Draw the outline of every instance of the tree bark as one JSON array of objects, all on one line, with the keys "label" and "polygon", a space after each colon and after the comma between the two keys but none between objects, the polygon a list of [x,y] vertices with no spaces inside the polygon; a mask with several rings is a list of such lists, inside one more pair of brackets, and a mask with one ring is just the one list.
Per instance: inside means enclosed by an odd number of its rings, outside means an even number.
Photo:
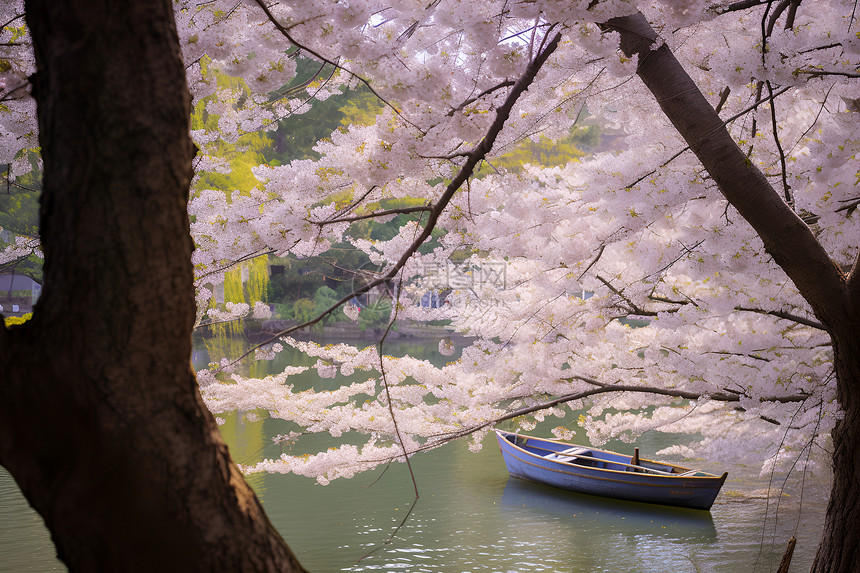
[{"label": "tree bark", "polygon": [[855,311],[853,325],[832,334],[837,381],[837,396],[844,415],[837,423],[831,433],[834,451],[832,457],[832,482],[823,533],[811,571],[816,573],[835,572],[856,572],[860,566],[860,529],[857,525],[860,521],[860,400],[858,396],[860,385],[860,318]]},{"label": "tree bark", "polygon": [[304,570],[269,521],[232,460],[211,416],[202,403],[190,363],[195,308],[187,202],[195,149],[189,137],[190,104],[170,0],[143,0],[118,4],[101,0],[29,0],[25,10],[36,53],[37,73],[33,79],[44,165],[44,185],[41,200],[41,236],[45,257],[43,294],[29,323],[7,330],[0,327],[0,459],[49,527],[60,557],[72,571],[300,571]]},{"label": "tree bark", "polygon": [[860,326],[860,254],[849,277],[832,260],[809,228],[783,200],[732,139],[719,117],[665,43],[654,49],[657,35],[643,15],[637,14],[608,21],[604,28],[619,32],[622,51],[629,57],[638,56],[637,74],[655,98],[661,108],[716,183],[720,191],[754,229],[763,242],[766,250],[794,283],[830,335],[833,343],[838,402],[844,413],[831,434],[833,442],[833,479],[824,532],[813,568],[815,572],[854,572],[860,559],[860,495]]}]

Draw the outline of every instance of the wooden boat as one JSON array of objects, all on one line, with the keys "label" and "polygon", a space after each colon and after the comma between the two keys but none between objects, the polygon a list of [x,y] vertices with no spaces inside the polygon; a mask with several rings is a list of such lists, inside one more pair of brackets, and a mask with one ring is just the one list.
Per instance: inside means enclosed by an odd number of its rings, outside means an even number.
[{"label": "wooden boat", "polygon": [[495,430],[500,448],[510,475],[520,478],[582,493],[633,501],[709,510],[727,477],[727,473],[719,476],[695,469],[639,458],[637,448],[632,456],[558,441]]}]

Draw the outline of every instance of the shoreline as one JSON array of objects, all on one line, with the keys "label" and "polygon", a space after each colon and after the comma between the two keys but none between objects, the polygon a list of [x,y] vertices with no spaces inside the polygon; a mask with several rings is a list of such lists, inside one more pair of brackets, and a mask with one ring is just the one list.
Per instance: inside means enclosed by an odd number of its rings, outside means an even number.
[{"label": "shoreline", "polygon": [[[361,330],[357,323],[342,321],[291,333],[288,335],[298,340],[326,340],[349,341],[354,340],[378,342],[386,329],[382,328]],[[409,320],[396,321],[395,326],[388,332],[386,339],[390,341],[427,340],[436,341],[446,339],[459,343],[468,343],[476,338],[454,332],[445,326],[431,325]],[[245,334],[250,341],[257,343],[264,341],[297,324],[295,320],[268,320],[262,321],[246,320],[244,324]],[[207,329],[200,333],[207,337],[212,333]]]}]

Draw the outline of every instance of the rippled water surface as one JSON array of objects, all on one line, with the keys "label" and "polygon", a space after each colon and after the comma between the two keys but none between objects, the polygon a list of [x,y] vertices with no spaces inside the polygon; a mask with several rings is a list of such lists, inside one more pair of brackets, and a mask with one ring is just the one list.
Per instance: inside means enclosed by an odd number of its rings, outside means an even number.
[{"label": "rippled water surface", "polygon": [[[469,452],[465,443],[454,443],[412,459],[420,498],[405,525],[388,541],[414,501],[413,483],[404,464],[395,463],[382,475],[380,470],[320,487],[314,480],[292,475],[249,475],[271,519],[309,571],[500,572],[774,572],[790,535],[799,537],[791,572],[808,571],[820,535],[827,485],[808,475],[803,500],[796,494],[766,499],[767,481],[745,467],[727,467],[714,460],[702,464],[707,471],[729,471],[729,478],[710,513],[615,501],[564,492],[508,477],[492,434],[479,454]],[[66,571],[56,559],[51,541],[39,517],[30,509],[7,472],[0,467],[0,573]],[[280,420],[250,421],[232,414],[221,428],[237,461],[244,464],[279,455],[281,446],[273,446],[268,438],[286,431]],[[680,437],[654,433],[644,435],[638,444],[644,458]],[[305,448],[325,447],[327,437],[306,437]],[[628,451],[632,445],[613,443],[607,448]],[[548,434],[539,426],[535,434]]]}]

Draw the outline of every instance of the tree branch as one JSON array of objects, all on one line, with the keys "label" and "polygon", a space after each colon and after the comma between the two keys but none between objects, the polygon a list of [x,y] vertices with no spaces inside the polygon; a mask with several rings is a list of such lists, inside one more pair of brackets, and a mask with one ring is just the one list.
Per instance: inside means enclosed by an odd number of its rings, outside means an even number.
[{"label": "tree branch", "polygon": [[720,98],[717,105],[715,107],[715,111],[719,114],[728,98],[731,92],[730,86],[726,86],[719,94]]},{"label": "tree branch", "polygon": [[13,16],[11,19],[4,23],[0,24],[0,30],[1,30],[8,26],[13,22],[18,19],[22,19],[25,15],[23,13]]},{"label": "tree branch", "polygon": [[834,211],[837,212],[846,211],[850,211],[860,206],[860,199],[853,199],[849,200],[839,201],[844,203],[846,204],[839,207]]},{"label": "tree branch", "polygon": [[[824,325],[817,321],[785,311],[778,311],[739,306],[735,306],[734,310],[742,312],[748,312],[772,316],[821,330],[826,331]],[[683,301],[673,300],[657,295],[649,295],[649,299],[659,302],[670,304],[682,305],[691,304],[698,306],[692,301]]]},{"label": "tree branch", "polygon": [[841,76],[851,78],[860,78],[860,73],[855,73],[835,71],[817,70],[797,70],[792,74],[797,75],[809,75],[811,79],[830,75]]},{"label": "tree branch", "polygon": [[468,99],[463,102],[456,107],[451,109],[446,115],[450,117],[470,104],[476,101],[482,97],[502,88],[515,85],[514,80],[507,80],[483,91],[478,95]]},{"label": "tree branch", "polygon": [[[598,387],[566,395],[542,403],[514,410],[500,417],[460,430],[449,433],[443,438],[442,443],[460,438],[501,422],[548,409],[569,402],[597,395],[616,392],[622,392],[645,393],[692,400],[698,400],[704,398],[704,394],[669,388],[657,388],[639,385],[619,385],[602,383],[589,377],[575,376],[563,380],[579,380]],[[807,394],[799,394],[790,396],[774,396],[762,398],[762,402],[793,403],[806,401],[811,396]],[[742,395],[729,393],[706,394],[709,399],[727,403],[740,402]],[[426,448],[422,447],[415,451],[437,447],[440,443],[434,443]]]},{"label": "tree branch", "polygon": [[627,303],[628,307],[623,309],[632,314],[646,316],[656,316],[656,312],[647,311],[639,307],[630,299],[623,294],[623,292],[617,289],[608,281],[598,274],[596,278],[608,288],[617,296]]},{"label": "tree branch", "polygon": [[[736,306],[734,310],[744,312],[749,312],[759,314],[768,315],[787,320],[824,331],[827,330],[822,323],[785,311],[778,311],[739,306]],[[657,311],[647,310],[637,305],[620,291],[600,276],[595,277],[600,281],[615,294],[621,298],[628,305],[626,309],[631,315],[638,316],[656,316],[661,312],[673,312],[677,309],[671,309],[664,311]],[[651,294],[648,298],[653,301],[668,304],[682,305],[691,304],[698,306],[692,301],[678,301]],[[854,266],[860,265],[860,255],[858,255],[858,262]]]},{"label": "tree branch", "polygon": [[212,275],[228,271],[231,268],[245,261],[254,259],[258,257],[272,255],[277,252],[273,249],[270,248],[265,250],[247,254],[234,260],[230,261],[226,264],[216,269],[207,272],[199,276],[195,277],[195,285],[201,285],[203,279]]},{"label": "tree branch", "polygon": [[744,10],[767,4],[769,0],[742,0],[729,5],[724,8],[714,7],[713,10],[719,14],[723,14],[731,12]]},{"label": "tree branch", "polygon": [[750,312],[760,314],[770,315],[779,318],[792,321],[797,323],[824,331],[826,331],[824,325],[819,322],[797,315],[788,312],[780,311],[772,311],[747,307],[737,306],[734,310],[745,312]]},{"label": "tree branch", "polygon": [[691,304],[695,307],[699,307],[692,299],[682,300],[673,300],[661,295],[649,294],[648,298],[656,302],[660,302],[668,304],[682,305]]},{"label": "tree branch", "polygon": [[577,279],[577,281],[581,280],[588,271],[598,262],[602,255],[607,245],[603,244],[599,248],[598,252],[594,258],[582,272]]},{"label": "tree branch", "polygon": [[354,200],[351,204],[345,207],[335,214],[336,217],[341,217],[350,212],[369,196],[377,187],[377,185],[373,185],[364,193],[359,198]]},{"label": "tree branch", "polygon": [[558,46],[562,35],[557,32],[554,37],[529,65],[510,91],[505,101],[496,111],[496,116],[484,137],[466,156],[466,161],[429,212],[428,220],[421,232],[385,275],[346,295],[316,317],[311,320],[279,332],[268,339],[254,346],[230,364],[234,364],[242,360],[257,349],[270,343],[287,334],[316,324],[355,297],[365,293],[378,286],[389,283],[406,264],[412,256],[432,233],[440,216],[460,187],[470,178],[479,162],[483,160],[492,149],[498,135],[505,125],[514,106],[522,94],[527,91],[545,62]]},{"label": "tree branch", "polygon": [[[776,23],[778,19],[794,0],[781,0],[768,20],[767,25],[766,34],[766,38],[771,36]],[[790,29],[787,26],[786,29]]]},{"label": "tree branch", "polygon": [[338,218],[321,221],[309,221],[310,223],[321,226],[330,224],[346,222],[353,222],[368,219],[382,217],[389,215],[408,214],[419,212],[430,212],[433,208],[428,205],[421,206],[391,209],[355,216]]},{"label": "tree branch", "polygon": [[789,11],[786,17],[786,22],[784,28],[786,30],[793,29],[796,16],[801,0],[792,0]]}]

